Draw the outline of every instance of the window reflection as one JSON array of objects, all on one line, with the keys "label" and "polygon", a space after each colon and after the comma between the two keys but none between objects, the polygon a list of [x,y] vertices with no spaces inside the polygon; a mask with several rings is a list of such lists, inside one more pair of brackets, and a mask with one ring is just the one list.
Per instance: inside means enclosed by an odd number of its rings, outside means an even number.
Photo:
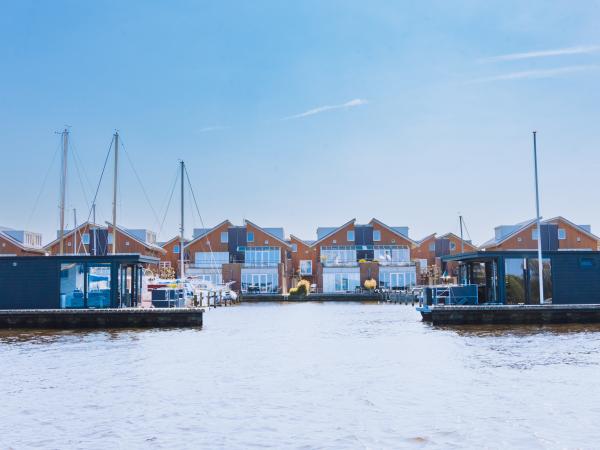
[{"label": "window reflection", "polygon": [[89,265],[88,276],[88,302],[87,306],[93,308],[103,308],[110,307],[110,275],[111,277],[110,263],[100,263],[98,264]]},{"label": "window reflection", "polygon": [[84,297],[84,265],[80,263],[69,263],[65,264],[61,264],[60,283],[60,302],[61,308],[82,308],[85,306]]}]

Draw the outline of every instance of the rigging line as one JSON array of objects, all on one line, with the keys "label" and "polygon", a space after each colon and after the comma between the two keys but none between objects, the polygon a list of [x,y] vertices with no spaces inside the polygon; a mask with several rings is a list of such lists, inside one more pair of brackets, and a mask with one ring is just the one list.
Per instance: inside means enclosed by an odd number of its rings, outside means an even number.
[{"label": "rigging line", "polygon": [[[195,206],[197,211],[200,222],[203,229],[206,230],[198,205],[196,198],[186,166],[184,166],[185,173]],[[215,275],[218,275],[219,273],[217,269],[216,262],[210,241],[208,238],[208,232],[205,237],[209,250],[211,257],[211,261],[213,265],[212,269]]]},{"label": "rigging line", "polygon": [[[170,195],[172,195],[170,190],[168,190],[164,193],[166,194],[163,201],[161,203],[160,212],[164,211],[164,214],[167,214],[167,210],[164,208],[167,207],[167,209],[170,204]],[[174,186],[179,176],[179,172],[180,172],[179,168],[176,168],[174,172],[173,179],[174,180],[167,185],[168,186]],[[169,205],[166,203],[169,202]]]},{"label": "rigging line", "polygon": [[101,173],[100,178],[97,185],[94,197],[92,203],[92,208],[90,208],[87,219],[88,223],[89,222],[92,212],[93,206],[96,202],[98,194],[105,171],[110,155],[111,151],[114,141],[114,135],[112,136],[109,147],[104,163]]},{"label": "rigging line", "polygon": [[147,202],[154,216],[157,225],[159,225],[160,221],[156,212],[151,202],[147,192],[132,161],[128,152],[124,145],[122,138],[121,139],[121,145],[129,162],[135,175],[137,180],[141,187]]},{"label": "rigging line", "polygon": [[49,174],[53,167],[60,148],[60,142],[56,148],[50,164],[48,167],[45,175],[40,189],[35,200],[32,210],[28,218],[26,223],[26,227],[29,228],[31,220],[37,209],[38,204],[42,194],[45,190],[45,186],[48,179]]},{"label": "rigging line", "polygon": [[166,207],[162,222],[161,224],[160,222],[160,227],[158,233],[159,236],[162,231],[163,227],[166,220],[167,214],[173,197],[177,181],[179,177],[178,173],[176,173],[176,176],[173,183],[167,206]]},{"label": "rigging line", "polygon": [[90,204],[89,204],[87,192],[81,175],[81,171],[79,159],[77,156],[76,151],[74,147],[72,147],[72,150],[74,165],[76,169],[80,185],[82,190],[84,201],[86,205],[87,208],[90,208]]}]

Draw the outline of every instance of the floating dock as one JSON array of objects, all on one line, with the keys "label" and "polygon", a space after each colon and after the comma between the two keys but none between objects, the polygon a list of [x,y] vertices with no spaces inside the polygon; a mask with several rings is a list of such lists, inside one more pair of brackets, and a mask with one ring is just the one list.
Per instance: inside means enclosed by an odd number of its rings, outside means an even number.
[{"label": "floating dock", "polygon": [[447,306],[439,305],[416,308],[422,315],[424,321],[430,322],[434,325],[474,325],[497,324],[537,324],[541,325],[545,324],[590,323],[600,323],[600,304],[589,304],[555,305],[548,304],[546,305],[473,305],[467,306],[451,305]]},{"label": "floating dock", "polygon": [[108,308],[106,309],[52,309],[0,310],[0,329],[13,328],[68,329],[101,328],[105,329],[114,328],[157,328],[202,327],[204,309],[198,308]]}]

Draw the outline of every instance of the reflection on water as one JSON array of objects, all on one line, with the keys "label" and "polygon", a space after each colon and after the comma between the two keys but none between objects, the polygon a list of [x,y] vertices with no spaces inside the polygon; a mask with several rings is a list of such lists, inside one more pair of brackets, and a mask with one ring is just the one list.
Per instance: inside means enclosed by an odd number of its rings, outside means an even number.
[{"label": "reflection on water", "polygon": [[600,438],[600,375],[600,326],[496,327],[439,328],[423,323],[413,308],[406,306],[351,303],[343,304],[298,304],[244,305],[207,311],[203,330],[33,331],[0,331],[0,448],[246,448],[254,446],[285,448],[595,448]]}]

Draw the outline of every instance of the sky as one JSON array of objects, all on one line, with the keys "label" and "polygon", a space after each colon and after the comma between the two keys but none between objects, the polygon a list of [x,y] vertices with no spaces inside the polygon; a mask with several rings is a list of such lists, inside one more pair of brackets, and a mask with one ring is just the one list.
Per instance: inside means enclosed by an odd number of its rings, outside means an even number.
[{"label": "sky", "polygon": [[316,1],[59,1],[3,1],[0,21],[0,148],[4,169],[0,178],[0,225],[42,232],[46,243],[55,237],[59,221],[60,130],[70,127],[67,193],[67,225],[87,219],[97,185],[97,223],[112,219],[112,159],[98,184],[115,129],[121,137],[117,222],[125,227],[157,230],[164,241],[179,232],[179,187],[171,195],[180,158],[185,161],[198,208],[185,188],[186,229],[214,226],[226,218],[239,225],[246,219],[265,227],[279,226],[301,238],[314,239],[317,226],[338,226],[355,217],[362,224],[375,217],[392,226],[408,226],[414,240],[432,233],[459,232],[458,214],[463,214],[469,237],[478,245],[493,236],[493,227],[535,218],[532,145],[532,131],[537,129],[542,217],[562,216],[600,232],[600,208],[596,208],[600,167],[600,2],[596,1]]}]

